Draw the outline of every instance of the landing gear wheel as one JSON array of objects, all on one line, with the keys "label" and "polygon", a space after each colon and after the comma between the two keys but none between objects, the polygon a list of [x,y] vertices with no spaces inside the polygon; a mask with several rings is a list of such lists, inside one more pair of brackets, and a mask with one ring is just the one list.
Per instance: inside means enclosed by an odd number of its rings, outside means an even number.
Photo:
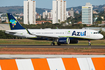
[{"label": "landing gear wheel", "polygon": [[89,39],[88,44],[90,47],[91,45],[91,41]]},{"label": "landing gear wheel", "polygon": [[58,43],[56,44],[59,46],[62,44]]},{"label": "landing gear wheel", "polygon": [[51,45],[54,46],[55,46],[55,43],[52,42]]},{"label": "landing gear wheel", "polygon": [[91,43],[89,43],[89,46],[91,46]]}]

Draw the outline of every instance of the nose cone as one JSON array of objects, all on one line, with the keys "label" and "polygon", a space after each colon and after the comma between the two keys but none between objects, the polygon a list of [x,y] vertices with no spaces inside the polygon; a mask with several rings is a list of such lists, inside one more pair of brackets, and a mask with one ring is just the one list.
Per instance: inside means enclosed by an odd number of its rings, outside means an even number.
[{"label": "nose cone", "polygon": [[100,35],[100,39],[104,38],[104,37],[101,33]]}]

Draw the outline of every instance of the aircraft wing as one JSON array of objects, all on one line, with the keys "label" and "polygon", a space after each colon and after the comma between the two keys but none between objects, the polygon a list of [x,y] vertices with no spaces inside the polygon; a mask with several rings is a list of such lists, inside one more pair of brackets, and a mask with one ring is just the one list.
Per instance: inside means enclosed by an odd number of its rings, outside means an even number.
[{"label": "aircraft wing", "polygon": [[28,34],[37,36],[38,37],[50,38],[54,38],[58,39],[60,37],[56,36],[48,35],[43,35],[31,33],[27,30],[29,29],[26,29],[28,33]]}]

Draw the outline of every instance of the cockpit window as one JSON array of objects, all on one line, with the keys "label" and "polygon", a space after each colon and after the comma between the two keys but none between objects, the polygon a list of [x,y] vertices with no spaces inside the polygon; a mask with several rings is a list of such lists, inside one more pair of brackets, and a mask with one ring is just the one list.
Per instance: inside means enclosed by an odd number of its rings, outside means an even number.
[{"label": "cockpit window", "polygon": [[99,32],[94,32],[94,34],[99,34]]}]

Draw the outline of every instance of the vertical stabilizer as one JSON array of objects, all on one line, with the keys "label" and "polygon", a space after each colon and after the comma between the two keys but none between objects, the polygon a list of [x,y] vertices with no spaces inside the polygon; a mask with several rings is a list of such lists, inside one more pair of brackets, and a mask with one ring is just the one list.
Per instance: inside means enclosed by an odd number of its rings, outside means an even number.
[{"label": "vertical stabilizer", "polygon": [[14,17],[11,13],[7,13],[8,20],[10,27],[11,30],[15,30],[24,29],[26,29],[21,26],[21,25]]}]

